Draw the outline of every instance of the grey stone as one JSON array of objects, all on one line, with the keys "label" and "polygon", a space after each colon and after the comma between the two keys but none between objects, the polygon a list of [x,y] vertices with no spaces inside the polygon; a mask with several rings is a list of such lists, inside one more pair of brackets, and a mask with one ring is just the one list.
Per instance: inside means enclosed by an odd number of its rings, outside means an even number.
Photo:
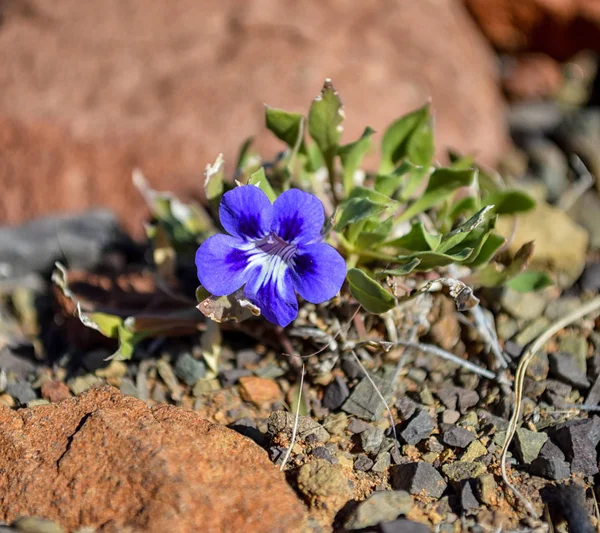
[{"label": "grey stone", "polygon": [[354,434],[359,434],[368,429],[373,428],[372,425],[362,420],[357,418],[353,418],[349,423],[346,429]]},{"label": "grey stone", "polygon": [[5,346],[0,349],[0,369],[5,371],[6,374],[14,374],[18,380],[24,380],[35,373],[40,364],[23,355],[19,355],[16,350],[11,349],[9,346]]},{"label": "grey stone", "polygon": [[475,439],[476,435],[472,431],[456,426],[446,426],[442,428],[442,438],[444,443],[450,446],[460,448],[465,448]]},{"label": "grey stone", "polygon": [[[374,421],[379,419],[382,415],[385,407],[378,394],[374,391],[373,386],[367,378],[363,378],[354,389],[349,397],[341,407],[346,413],[354,415],[365,420]],[[373,381],[388,404],[393,396],[394,388],[390,379],[386,379],[376,376],[372,376]]]},{"label": "grey stone", "polygon": [[491,474],[483,474],[477,478],[477,493],[479,501],[484,504],[489,505],[496,505],[498,501],[497,489],[497,485],[493,475]]},{"label": "grey stone", "polygon": [[367,455],[361,454],[360,453],[354,462],[354,469],[359,471],[363,471],[365,472],[370,470],[374,464],[374,461],[370,459]]},{"label": "grey stone", "polygon": [[329,449],[324,446],[319,446],[314,448],[312,452],[313,456],[322,459],[326,460],[332,464],[336,464],[340,461],[333,455]]},{"label": "grey stone", "polygon": [[[291,438],[295,419],[295,415],[286,411],[274,411],[269,417],[267,424],[269,437],[273,438],[280,433],[285,432],[288,437]],[[317,437],[318,441],[325,443],[330,439],[330,435],[328,431],[324,429],[321,425],[308,416],[301,415],[298,419],[297,437],[303,441],[308,435],[313,434]]]},{"label": "grey stone", "polygon": [[475,391],[466,389],[461,387],[456,387],[451,385],[447,385],[438,390],[436,394],[447,409],[454,410],[458,409],[464,415],[469,409],[477,404],[479,400],[479,396]]},{"label": "grey stone", "polygon": [[388,522],[394,520],[400,515],[405,515],[409,513],[414,505],[411,497],[406,491],[377,491],[357,506],[346,521],[345,526],[349,530],[361,529],[377,525],[383,522]]},{"label": "grey stone", "polygon": [[345,374],[349,379],[355,379],[364,376],[364,373],[360,366],[357,362],[353,357],[347,357],[342,360],[341,367]]},{"label": "grey stone", "polygon": [[30,383],[24,381],[20,381],[16,383],[8,383],[5,389],[7,393],[15,399],[19,404],[24,405],[33,400],[36,399],[37,396]]},{"label": "grey stone", "polygon": [[582,275],[579,281],[579,285],[582,290],[586,290],[595,292],[600,291],[600,263],[594,263],[587,266]]},{"label": "grey stone", "polygon": [[460,417],[460,413],[458,411],[451,409],[446,409],[442,412],[441,417],[442,423],[447,424],[456,424]]},{"label": "grey stone", "polygon": [[391,456],[389,452],[385,451],[378,454],[374,464],[371,469],[372,471],[381,473],[385,471],[389,467],[391,463]]},{"label": "grey stone", "polygon": [[532,461],[530,470],[532,474],[552,480],[560,480],[568,478],[571,472],[569,464],[566,462],[557,458],[539,457]]},{"label": "grey stone", "polygon": [[257,364],[261,360],[261,355],[254,350],[250,349],[243,349],[236,352],[236,365],[238,369],[244,368],[249,365]]},{"label": "grey stone", "polygon": [[525,148],[529,156],[529,161],[533,174],[546,186],[548,193],[548,201],[552,203],[559,199],[569,186],[568,176],[569,172],[568,163],[564,152],[557,147],[554,143],[542,137],[537,137],[526,143]]},{"label": "grey stone", "polygon": [[110,364],[110,360],[106,360],[112,355],[111,352],[105,349],[96,349],[85,353],[81,355],[80,360],[81,364],[86,371],[90,373],[94,373],[97,370],[105,368]]},{"label": "grey stone", "polygon": [[[536,338],[545,330],[546,330],[550,323],[548,319],[542,316],[540,316],[531,322],[521,331],[517,334],[513,340],[519,345],[523,347],[528,344]],[[532,294],[530,293],[523,293],[526,294]]]},{"label": "grey stone", "polygon": [[121,381],[119,388],[122,394],[138,398],[139,394],[136,385],[130,378],[124,377]]},{"label": "grey stone", "polygon": [[371,428],[364,431],[360,434],[361,445],[363,450],[367,453],[372,453],[376,452],[379,448],[383,440],[384,436],[384,431],[380,428]]},{"label": "grey stone", "polygon": [[548,439],[548,435],[546,433],[530,431],[530,430],[523,428],[519,428],[516,432],[514,441],[515,451],[522,463],[528,464],[537,458],[542,448]]},{"label": "grey stone", "polygon": [[400,438],[407,444],[413,445],[416,444],[430,435],[435,428],[435,420],[424,410],[419,410],[407,423],[403,424],[399,434]]},{"label": "grey stone", "polygon": [[567,353],[573,357],[576,363],[584,374],[587,372],[587,355],[588,351],[587,340],[582,335],[568,334],[560,338],[558,351]]},{"label": "grey stone", "polygon": [[559,298],[550,302],[549,303],[544,314],[549,321],[553,322],[578,309],[581,305],[581,298],[574,296],[562,296]]},{"label": "grey stone", "polygon": [[506,311],[515,318],[519,319],[532,320],[542,315],[547,303],[546,298],[539,292],[522,293],[508,288],[503,291],[501,298],[501,304]]},{"label": "grey stone", "polygon": [[440,498],[447,486],[446,482],[433,466],[426,462],[412,462],[393,466],[390,470],[390,483],[394,489],[406,490],[412,494],[422,494],[434,498]]},{"label": "grey stone", "polygon": [[47,273],[53,270],[55,262],[67,257],[71,268],[90,270],[99,265],[108,250],[135,250],[134,242],[120,229],[116,216],[108,210],[95,210],[75,215],[57,215],[45,217],[16,226],[0,226],[0,265],[3,276],[9,279],[23,277],[32,273]]},{"label": "grey stone", "polygon": [[344,379],[338,376],[336,376],[332,382],[328,384],[323,395],[322,406],[330,410],[335,410],[341,407],[350,394],[348,387]]},{"label": "grey stone", "polygon": [[406,519],[399,519],[389,522],[380,524],[380,529],[381,533],[430,533],[430,529],[427,525]]},{"label": "grey stone", "polygon": [[204,361],[195,359],[191,354],[185,352],[178,357],[174,368],[175,375],[189,386],[193,386],[199,379],[203,379],[206,375],[206,366]]},{"label": "grey stone", "polygon": [[412,400],[406,396],[401,396],[396,402],[396,406],[398,413],[402,420],[407,420],[415,414],[417,408],[417,404]]},{"label": "grey stone", "polygon": [[229,369],[219,372],[219,378],[220,382],[223,388],[227,388],[232,387],[241,377],[252,376],[252,371],[245,369]]},{"label": "grey stone", "polygon": [[595,380],[586,397],[585,402],[586,406],[597,406],[600,402],[600,375]]},{"label": "grey stone", "polygon": [[475,479],[467,479],[461,483],[460,488],[459,496],[462,509],[466,512],[468,512],[479,507],[479,502],[475,495]]},{"label": "grey stone", "polygon": [[[569,216],[589,232],[590,238],[590,249],[593,250],[600,248],[600,197],[595,190],[589,190],[582,195],[568,212]],[[590,290],[599,290],[591,288]],[[595,285],[591,284],[592,288]]]}]

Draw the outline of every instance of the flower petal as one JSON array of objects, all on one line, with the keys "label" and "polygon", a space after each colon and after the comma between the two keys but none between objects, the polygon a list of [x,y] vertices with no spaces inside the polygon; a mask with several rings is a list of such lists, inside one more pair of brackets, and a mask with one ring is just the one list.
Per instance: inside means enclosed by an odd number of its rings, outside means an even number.
[{"label": "flower petal", "polygon": [[255,185],[246,185],[237,187],[225,193],[222,198],[219,210],[220,221],[225,230],[230,234],[248,240],[257,240],[269,234],[273,216],[273,206],[264,192]]},{"label": "flower petal", "polygon": [[339,291],[344,281],[346,274],[346,263],[342,256],[330,245],[323,243],[317,243],[309,245],[300,246],[294,258],[291,270],[295,288],[300,295],[309,302],[316,304],[326,301],[334,297]]},{"label": "flower petal", "polygon": [[271,229],[275,234],[285,241],[293,244],[306,243],[319,239],[325,220],[324,208],[320,200],[315,196],[297,189],[291,189],[281,194],[275,201],[273,205],[274,214]]},{"label": "flower petal", "polygon": [[262,314],[267,320],[280,326],[285,327],[295,319],[298,313],[298,303],[290,270],[284,261],[279,256],[265,255],[255,262],[261,268],[254,268],[244,290],[244,294],[249,300],[260,308]]},{"label": "flower petal", "polygon": [[252,251],[247,249],[249,245],[244,243],[241,238],[220,234],[209,237],[197,250],[195,259],[199,281],[205,289],[215,296],[222,296],[230,294],[241,288],[248,279],[253,269],[250,263]]}]

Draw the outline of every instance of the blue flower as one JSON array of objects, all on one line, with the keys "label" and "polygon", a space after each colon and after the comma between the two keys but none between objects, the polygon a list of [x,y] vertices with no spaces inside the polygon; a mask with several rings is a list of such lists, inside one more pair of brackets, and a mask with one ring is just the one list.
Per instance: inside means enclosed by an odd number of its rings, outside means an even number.
[{"label": "blue flower", "polygon": [[198,277],[203,287],[215,296],[229,295],[245,285],[244,294],[247,299],[260,308],[264,317],[271,322],[285,327],[296,318],[298,311],[296,292],[307,301],[315,304],[324,302],[335,296],[342,286],[346,273],[346,262],[333,247],[322,242],[321,232],[325,218],[323,206],[318,197],[297,189],[291,189],[281,194],[272,205],[264,192],[254,185],[238,186],[223,195],[219,211],[221,224],[230,235],[221,234],[210,237],[201,245],[196,254]]}]

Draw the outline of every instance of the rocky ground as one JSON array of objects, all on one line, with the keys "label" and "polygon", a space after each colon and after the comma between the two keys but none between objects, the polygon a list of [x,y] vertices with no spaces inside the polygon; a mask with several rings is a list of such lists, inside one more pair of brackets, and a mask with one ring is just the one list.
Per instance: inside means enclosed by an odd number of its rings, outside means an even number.
[{"label": "rocky ground", "polygon": [[[600,523],[598,500],[600,420],[600,317],[591,314],[562,328],[532,360],[524,375],[522,395],[515,395],[516,371],[527,346],[554,322],[588,302],[600,292],[600,106],[597,59],[579,51],[597,47],[600,23],[591,2],[564,0],[549,3],[465,0],[466,6],[501,57],[493,53],[459,2],[394,3],[387,12],[370,1],[350,12],[340,3],[305,2],[294,16],[282,16],[278,2],[190,2],[175,10],[165,1],[149,11],[128,0],[110,17],[65,0],[51,11],[39,1],[0,1],[0,62],[12,68],[0,69],[0,221],[13,223],[57,210],[81,211],[0,228],[0,531],[42,532],[245,531],[251,532],[594,531]],[[438,144],[474,153],[537,198],[538,208],[501,230],[511,237],[508,253],[530,240],[537,242],[532,266],[549,271],[557,285],[527,295],[509,288],[479,293],[481,314],[457,311],[453,300],[442,294],[425,294],[403,304],[385,319],[362,313],[346,294],[330,308],[305,304],[296,323],[282,332],[258,320],[217,328],[195,310],[193,261],[179,265],[176,294],[157,280],[146,245],[135,240],[148,211],[130,180],[132,167],[141,166],[155,187],[185,194],[198,190],[199,170],[221,150],[234,150],[262,121],[262,102],[302,111],[327,74],[345,97],[350,137],[367,123],[381,130],[390,119],[433,96]],[[86,308],[144,313],[146,325],[159,323],[169,313],[169,335],[143,340],[130,361],[106,360],[116,349],[115,342],[80,324],[71,298],[49,281],[57,259],[68,266],[69,293]],[[501,457],[511,414],[518,403],[523,412],[508,451],[508,479],[532,507],[530,511],[502,478]],[[395,337],[411,345],[385,350],[378,341]],[[271,154],[274,147],[261,138],[258,145]],[[296,437],[292,443],[297,405],[299,409]],[[88,210],[101,203],[111,210]]]}]

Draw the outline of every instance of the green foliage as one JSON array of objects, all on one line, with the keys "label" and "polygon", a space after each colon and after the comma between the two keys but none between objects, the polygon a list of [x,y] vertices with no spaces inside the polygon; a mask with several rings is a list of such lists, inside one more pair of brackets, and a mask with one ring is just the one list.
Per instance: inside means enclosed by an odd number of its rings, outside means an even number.
[{"label": "green foliage", "polygon": [[347,277],[350,287],[351,293],[368,312],[379,314],[390,310],[397,304],[396,299],[391,293],[387,291],[376,281],[370,277],[363,271],[356,268],[352,268],[347,272]]}]

